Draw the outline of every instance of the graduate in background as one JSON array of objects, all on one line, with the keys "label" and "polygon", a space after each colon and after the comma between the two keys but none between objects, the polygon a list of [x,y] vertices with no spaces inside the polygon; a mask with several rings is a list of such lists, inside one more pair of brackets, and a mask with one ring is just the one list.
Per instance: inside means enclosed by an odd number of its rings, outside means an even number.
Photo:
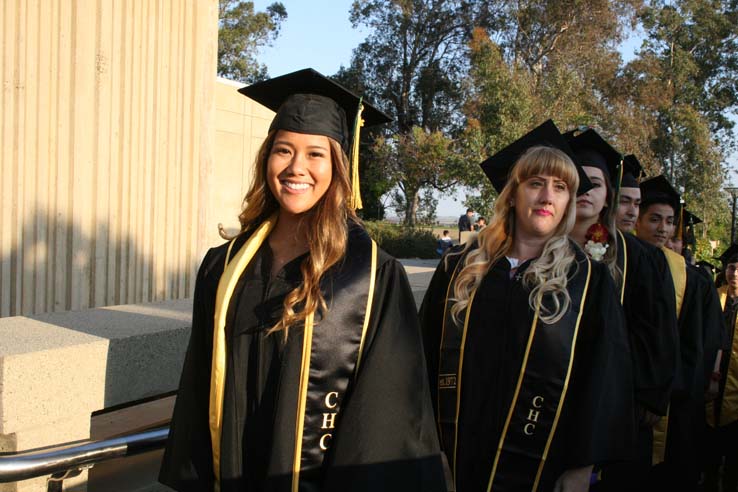
[{"label": "graduate in background", "polygon": [[[387,117],[364,102],[362,114],[359,98],[310,68],[243,88],[239,91],[276,112],[254,167],[255,176],[240,216],[242,232],[231,241],[206,253],[196,280],[192,331],[159,480],[180,491],[440,491],[446,491],[425,371],[420,334],[412,292],[401,264],[377,248],[356,217],[358,169],[350,169],[347,151],[358,156],[358,131],[363,117],[368,125],[387,121]],[[354,123],[354,144],[347,121]]]},{"label": "graduate in background", "polygon": [[[704,492],[733,491],[738,487],[738,416],[738,338],[735,333],[738,329],[738,245],[734,243],[723,252],[719,259],[723,265],[726,285],[720,287],[718,292],[726,328],[723,347],[723,356],[721,363],[711,375],[711,391],[716,398],[706,404],[706,417],[707,427],[705,443],[706,459]],[[724,465],[721,476],[718,469],[724,458]]]},{"label": "graduate in background", "polygon": [[457,492],[565,491],[578,492],[588,491],[592,465],[629,458],[634,438],[633,380],[630,351],[617,291],[605,265],[592,260],[566,236],[575,222],[575,199],[580,181],[584,192],[591,185],[567,154],[570,150],[550,120],[481,164],[499,194],[492,220],[471,245],[450,251],[434,273],[421,308],[421,321],[429,373],[443,450],[447,454]]},{"label": "graduate in background", "polygon": [[[593,185],[593,189],[577,197],[576,223],[570,235],[590,256],[606,265],[615,282],[624,311],[632,356],[635,381],[635,400],[637,405],[638,437],[633,461],[613,465],[603,470],[597,491],[639,490],[645,486],[651,465],[652,427],[667,411],[678,353],[678,341],[674,292],[670,273],[661,252],[631,234],[619,232],[615,225],[618,188],[614,188],[612,183],[619,185],[621,170],[621,155],[592,128],[582,132],[568,132],[565,136],[577,159]],[[640,199],[630,196],[629,205]]]},{"label": "graduate in background", "polygon": [[621,183],[618,195],[618,199],[616,219],[616,225],[619,230],[625,233],[633,233],[639,214],[639,210],[641,202],[641,193],[639,185],[639,181],[643,176],[643,170],[641,165],[635,155],[630,154],[623,158],[623,166]]},{"label": "graduate in background", "polygon": [[691,265],[687,265],[683,257],[664,247],[668,239],[673,238],[680,208],[680,196],[662,175],[641,182],[642,197],[640,215],[637,222],[638,237],[662,249],[666,255],[672,275],[678,320],[680,356],[673,386],[668,414],[654,427],[653,470],[651,476],[653,490],[696,490],[699,474],[698,450],[703,431],[705,394],[721,343],[722,331],[719,309],[709,281]]}]

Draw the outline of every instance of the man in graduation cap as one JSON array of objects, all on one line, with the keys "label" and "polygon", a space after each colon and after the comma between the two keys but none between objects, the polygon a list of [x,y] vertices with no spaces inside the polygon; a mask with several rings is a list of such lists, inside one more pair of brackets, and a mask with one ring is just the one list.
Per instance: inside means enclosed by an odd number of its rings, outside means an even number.
[{"label": "man in graduation cap", "polygon": [[695,491],[699,477],[699,462],[697,454],[703,430],[705,394],[722,340],[722,325],[713,285],[694,267],[686,264],[684,258],[665,247],[667,240],[674,235],[676,219],[680,212],[680,196],[663,175],[641,182],[642,201],[637,227],[637,236],[664,250],[672,274],[678,323],[680,357],[677,366],[668,415],[660,420],[654,429],[653,463],[655,467],[651,477],[654,482],[653,487],[670,487],[674,490]]},{"label": "man in graduation cap", "polygon": [[389,491],[446,491],[425,371],[421,339],[413,296],[401,264],[379,249],[360,225],[354,210],[360,206],[357,184],[358,129],[364,119],[367,125],[385,122],[388,118],[350,92],[310,68],[243,88],[239,92],[277,112],[255,163],[255,177],[240,217],[242,232],[226,244],[210,250],[201,264],[195,287],[191,336],[159,479],[176,490],[236,492]]},{"label": "man in graduation cap", "polygon": [[[675,310],[675,300],[670,271],[664,255],[660,250],[628,233],[622,234],[615,225],[617,197],[621,182],[622,168],[621,154],[592,128],[582,132],[572,131],[565,135],[579,162],[596,188],[580,196],[577,202],[577,221],[570,237],[587,249],[586,243],[592,228],[606,227],[608,231],[608,254],[603,255],[602,260],[608,266],[619,289],[620,298],[625,314],[633,362],[635,381],[635,399],[638,405],[638,438],[632,461],[607,467],[602,472],[598,491],[638,490],[645,485],[651,462],[652,428],[660,416],[666,416],[678,352],[678,340]],[[631,194],[630,206],[640,200],[640,193],[636,197]]]},{"label": "man in graduation cap", "polygon": [[635,228],[639,213],[641,198],[641,193],[639,185],[639,181],[643,174],[642,166],[634,154],[624,156],[622,163],[622,176],[618,198],[618,204],[616,222],[617,228],[623,232],[631,233]]},{"label": "man in graduation cap", "polygon": [[[429,285],[420,312],[429,374],[442,446],[449,460],[457,492],[586,491],[589,487],[592,465],[629,458],[635,434],[632,363],[620,302],[606,266],[590,259],[568,237],[577,193],[584,193],[592,186],[580,167],[572,164],[574,156],[553,122],[549,120],[485,161],[481,166],[499,194],[493,217],[471,245],[451,251],[437,269]],[[545,280],[549,282],[546,293],[537,301],[535,293]],[[574,188],[573,167],[581,177],[579,190]],[[556,263],[568,265],[553,273]],[[568,308],[562,298],[564,289],[569,300]]]},{"label": "man in graduation cap", "polygon": [[[706,419],[707,425],[705,453],[706,457],[704,492],[733,491],[738,487],[738,416],[738,337],[736,333],[738,329],[738,244],[732,243],[719,258],[724,270],[726,284],[718,289],[726,329],[724,333],[723,356],[721,362],[712,373],[711,378],[715,399],[706,403]],[[720,464],[724,460],[722,476],[719,472]]]}]

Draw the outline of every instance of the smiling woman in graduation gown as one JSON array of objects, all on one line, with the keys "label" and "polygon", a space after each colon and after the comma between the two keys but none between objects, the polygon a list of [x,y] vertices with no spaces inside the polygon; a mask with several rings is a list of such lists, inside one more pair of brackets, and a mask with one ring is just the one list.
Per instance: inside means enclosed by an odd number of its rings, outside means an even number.
[{"label": "smiling woman in graduation gown", "polygon": [[[564,284],[571,301],[558,320],[542,320],[543,308],[531,309],[531,285],[524,280],[540,260],[551,263],[550,249],[523,260],[514,257],[516,239],[499,259],[488,265],[458,319],[451,315],[459,294],[458,283],[464,268],[475,262],[470,257],[481,245],[477,243],[447,255],[435,272],[420,311],[432,396],[434,401],[442,447],[447,456],[458,492],[553,491],[556,483],[563,491],[588,489],[592,465],[629,458],[634,437],[633,378],[628,341],[623,322],[623,313],[611,278],[605,266],[588,258],[581,249],[564,236],[573,224],[575,184],[569,182],[570,197],[564,217],[560,206],[553,214],[561,223],[546,241],[547,247],[556,243],[573,255]],[[523,152],[553,153],[537,145],[567,148],[554,126],[543,132],[545,124],[482,164],[491,180],[506,183],[509,168]],[[506,226],[504,231],[522,230],[520,202],[504,189],[496,203],[495,217],[486,230],[493,231],[499,219],[514,216],[515,224]],[[510,180],[520,186],[541,186],[540,179],[513,168]],[[557,310],[549,294],[541,301],[549,313]],[[554,158],[574,167],[562,151]],[[530,162],[531,156],[526,153],[519,160]]]},{"label": "smiling woman in graduation gown", "polygon": [[[310,69],[247,87],[247,95],[278,111],[257,165],[266,167],[251,189],[270,189],[277,203],[258,212],[257,220],[244,220],[251,209],[248,203],[241,216],[243,231],[230,242],[210,250],[200,266],[195,289],[192,331],[160,476],[161,482],[182,491],[446,491],[429,395],[421,339],[414,301],[402,265],[378,249],[354,216],[352,207],[336,198],[335,181],[349,170],[337,168],[335,154],[346,149],[346,118],[340,105],[358,107],[359,100]],[[297,316],[309,300],[290,304],[291,297],[303,286],[318,253],[298,241],[274,240],[281,233],[302,239],[306,225],[313,226],[323,212],[325,221],[343,216],[346,238],[345,253],[321,275],[318,286],[326,307],[302,313],[303,317],[278,330],[290,307]],[[321,172],[326,150],[318,134],[337,141],[331,149],[333,174]],[[280,247],[295,242],[297,254],[283,255]],[[270,181],[272,166],[287,165]],[[327,186],[329,190],[310,199],[312,192]],[[330,209],[333,198],[341,213]],[[260,195],[249,192],[246,202]],[[338,242],[339,234],[324,239]]]}]

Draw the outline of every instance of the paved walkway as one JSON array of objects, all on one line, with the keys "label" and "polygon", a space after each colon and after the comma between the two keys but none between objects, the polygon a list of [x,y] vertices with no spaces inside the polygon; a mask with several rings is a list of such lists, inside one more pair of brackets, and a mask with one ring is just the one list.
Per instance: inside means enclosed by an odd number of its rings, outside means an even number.
[{"label": "paved walkway", "polygon": [[422,302],[425,293],[435,270],[439,262],[439,259],[424,260],[418,259],[399,259],[401,263],[405,268],[418,309]]}]

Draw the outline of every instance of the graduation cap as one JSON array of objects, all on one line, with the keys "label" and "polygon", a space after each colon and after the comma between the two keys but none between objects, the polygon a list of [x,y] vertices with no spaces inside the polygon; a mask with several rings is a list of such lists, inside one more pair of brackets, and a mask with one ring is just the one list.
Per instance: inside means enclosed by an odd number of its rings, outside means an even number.
[{"label": "graduation cap", "polygon": [[623,160],[623,173],[621,183],[621,188],[639,188],[639,184],[640,178],[644,176],[645,174],[641,165],[635,155],[632,154],[624,156]]},{"label": "graduation cap", "polygon": [[392,121],[389,117],[352,92],[311,68],[307,68],[241,88],[238,92],[276,112],[268,131],[283,130],[306,134],[325,135],[339,142],[344,151],[351,156],[352,208],[362,208],[358,189],[358,139],[361,126],[371,126]]},{"label": "graduation cap", "polygon": [[680,212],[678,236],[684,239],[685,242],[693,246],[696,242],[693,231],[693,226],[703,222],[702,219],[686,209],[686,204],[682,204]]},{"label": "graduation cap", "polygon": [[535,146],[545,146],[558,149],[568,155],[575,164],[579,177],[579,187],[577,191],[577,195],[585,193],[593,187],[591,183],[578,163],[575,155],[553,122],[549,119],[523,136],[484,161],[480,166],[499,194],[509,179],[510,172],[520,157],[529,149]]},{"label": "graduation cap", "polygon": [[733,263],[738,261],[738,244],[732,243],[718,258],[721,263],[726,267],[729,263]]},{"label": "graduation cap", "polygon": [[640,183],[640,187],[642,195],[641,207],[645,208],[654,203],[662,203],[670,205],[674,210],[676,218],[681,208],[680,203],[681,196],[662,174],[644,181]]},{"label": "graduation cap", "polygon": [[685,208],[683,209],[682,217],[683,223],[685,227],[690,227],[703,222],[702,219],[695,215],[691,212]]},{"label": "graduation cap", "polygon": [[575,154],[580,165],[599,168],[602,172],[610,177],[610,180],[617,192],[621,180],[622,158],[622,154],[615,149],[602,137],[593,129],[589,128],[579,134],[579,129],[572,130],[564,134],[567,142]]}]

